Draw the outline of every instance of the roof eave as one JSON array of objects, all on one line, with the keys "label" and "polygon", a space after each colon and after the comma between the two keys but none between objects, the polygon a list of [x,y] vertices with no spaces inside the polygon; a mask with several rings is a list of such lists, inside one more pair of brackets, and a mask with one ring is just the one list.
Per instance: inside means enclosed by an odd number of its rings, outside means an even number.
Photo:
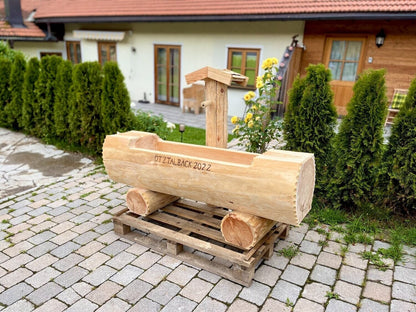
[{"label": "roof eave", "polygon": [[35,23],[101,23],[108,22],[112,23],[119,22],[188,22],[211,21],[256,21],[279,20],[283,21],[288,20],[318,20],[322,19],[329,20],[375,20],[398,19],[416,19],[416,11],[414,12],[358,12],[336,13],[317,13],[287,14],[258,14],[236,15],[181,15],[171,16],[167,15],[159,16],[151,16],[147,15],[137,16],[83,16],[61,17],[54,17],[36,18]]},{"label": "roof eave", "polygon": [[21,41],[52,41],[47,39],[49,38],[45,37],[35,37],[17,36],[4,36],[0,35],[0,40],[4,40]]}]

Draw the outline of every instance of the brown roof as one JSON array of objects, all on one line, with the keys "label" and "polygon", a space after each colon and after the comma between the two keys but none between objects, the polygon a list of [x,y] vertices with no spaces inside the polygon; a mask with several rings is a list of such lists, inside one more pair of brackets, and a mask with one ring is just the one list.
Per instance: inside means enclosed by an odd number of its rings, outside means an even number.
[{"label": "brown roof", "polygon": [[41,38],[45,38],[46,36],[44,32],[33,23],[24,22],[27,27],[28,28],[12,28],[8,23],[4,21],[0,21],[0,38],[4,39],[8,39],[26,38],[30,39]]},{"label": "brown roof", "polygon": [[340,13],[363,12],[416,12],[416,0],[325,0],[246,0],[125,0],[44,0],[38,1],[40,5],[35,18],[67,17],[104,16],[159,16],[220,15],[246,15],[269,14],[294,14],[317,13]]}]

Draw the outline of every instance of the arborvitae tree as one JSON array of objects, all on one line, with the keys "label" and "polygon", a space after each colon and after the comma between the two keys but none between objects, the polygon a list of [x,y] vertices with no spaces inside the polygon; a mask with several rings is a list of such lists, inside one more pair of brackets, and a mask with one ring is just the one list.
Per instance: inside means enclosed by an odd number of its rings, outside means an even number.
[{"label": "arborvitae tree", "polygon": [[330,162],[331,148],[332,140],[335,134],[334,130],[337,116],[335,107],[333,103],[333,93],[330,86],[331,72],[321,64],[317,65],[310,65],[307,69],[307,74],[304,81],[297,81],[294,85],[290,100],[292,101],[289,106],[285,123],[291,123],[284,126],[288,149],[296,151],[314,153],[316,166],[316,178],[315,195],[320,198],[327,185],[326,176]]},{"label": "arborvitae tree", "polygon": [[285,149],[290,150],[296,150],[298,146],[298,142],[297,138],[298,134],[296,133],[297,129],[296,122],[297,124],[297,117],[299,113],[299,109],[305,87],[305,78],[301,79],[299,75],[298,75],[293,83],[292,88],[289,92],[289,98],[288,102],[287,109],[284,116],[283,131],[284,140],[286,141]]},{"label": "arborvitae tree", "polygon": [[385,83],[385,70],[378,70],[363,73],[353,87],[354,94],[351,100],[347,106],[347,115],[343,120],[335,140],[334,151],[335,170],[331,185],[332,191],[337,203],[341,208],[353,210],[360,208],[369,208],[370,203],[374,201],[374,195],[373,191],[375,186],[376,178],[381,159],[383,144],[383,128],[387,110],[387,103]]},{"label": "arborvitae tree", "polygon": [[[70,126],[75,140],[78,135],[78,142],[82,145],[88,148],[93,152],[99,154],[102,148],[103,132],[101,122],[101,94],[102,82],[101,65],[97,62],[86,62],[77,65],[74,69],[73,82],[74,102],[71,109]],[[77,115],[77,109],[80,113],[80,116]],[[80,125],[80,130],[75,128]]]},{"label": "arborvitae tree", "polygon": [[7,104],[11,101],[11,95],[9,86],[10,85],[11,62],[8,58],[0,57],[0,126],[7,126],[7,116],[5,112],[5,108]]},{"label": "arborvitae tree", "polygon": [[71,102],[72,90],[72,70],[73,66],[70,61],[64,61],[58,66],[56,80],[54,112],[55,132],[56,136],[63,139],[70,139],[70,134],[68,130],[69,126],[69,114]]},{"label": "arborvitae tree", "polygon": [[17,50],[11,49],[6,42],[0,41],[0,56],[1,58],[5,58],[13,62],[15,57],[18,55],[20,56],[24,56],[22,52]]},{"label": "arborvitae tree", "polygon": [[15,57],[11,67],[10,82],[10,87],[11,101],[5,106],[6,122],[8,127],[12,129],[17,130],[21,128],[22,122],[22,107],[23,105],[22,90],[26,65],[26,60],[22,54],[17,54]]},{"label": "arborvitae tree", "polygon": [[104,76],[102,94],[101,100],[102,104],[102,121],[103,129],[105,134],[113,134],[118,131],[122,132],[131,128],[133,118],[133,114],[130,108],[130,98],[126,86],[124,82],[124,78],[116,62],[107,62],[103,67]]},{"label": "arborvitae tree", "polygon": [[383,156],[383,162],[381,171],[378,180],[379,189],[385,204],[389,206],[393,212],[401,214],[410,214],[416,217],[416,77],[411,84],[404,104],[395,118],[387,148]]},{"label": "arborvitae tree", "polygon": [[41,60],[41,68],[39,78],[36,83],[36,89],[38,105],[35,111],[36,135],[45,138],[52,137],[55,135],[54,122],[54,107],[56,88],[56,81],[57,69],[62,60],[62,58],[53,55],[44,57]]},{"label": "arborvitae tree", "polygon": [[21,126],[25,132],[29,133],[33,133],[33,129],[35,128],[34,113],[34,107],[36,107],[37,97],[36,98],[35,85],[38,79],[40,70],[40,63],[38,59],[34,57],[29,60],[26,71],[24,77],[24,83],[22,89],[22,96],[23,100],[22,109],[22,122]]}]

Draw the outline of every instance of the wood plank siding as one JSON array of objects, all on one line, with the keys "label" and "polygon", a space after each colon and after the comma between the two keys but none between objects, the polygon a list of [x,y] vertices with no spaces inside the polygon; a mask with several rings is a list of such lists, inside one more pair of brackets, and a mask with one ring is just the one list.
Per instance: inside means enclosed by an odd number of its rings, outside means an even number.
[{"label": "wood plank siding", "polygon": [[[363,56],[363,60],[360,66],[360,72],[364,71],[368,69],[376,69],[385,68],[387,71],[386,75],[387,95],[390,100],[395,89],[409,89],[410,81],[416,77],[416,21],[396,20],[393,21],[307,21],[305,25],[304,39],[303,40],[306,49],[303,54],[301,66],[301,75],[305,75],[305,69],[310,64],[325,63],[325,50],[329,50],[326,46],[329,38],[337,37],[342,38],[366,38],[365,45],[362,50]],[[383,28],[386,35],[384,45],[379,48],[375,45],[375,40],[376,34]],[[335,104],[340,115],[345,115],[346,112],[345,107],[346,103],[339,103],[339,99]]]}]

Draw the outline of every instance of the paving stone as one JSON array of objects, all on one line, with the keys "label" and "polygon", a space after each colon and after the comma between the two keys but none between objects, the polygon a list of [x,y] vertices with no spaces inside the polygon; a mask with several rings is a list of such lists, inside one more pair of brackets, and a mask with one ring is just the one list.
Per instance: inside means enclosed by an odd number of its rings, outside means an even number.
[{"label": "paving stone", "polygon": [[25,254],[20,254],[0,264],[3,268],[10,272],[15,270],[20,267],[28,263],[34,259],[32,256]]},{"label": "paving stone", "polygon": [[327,292],[331,292],[331,288],[327,285],[322,284],[314,282],[310,284],[306,284],[302,293],[302,297],[311,300],[320,304],[324,304],[327,300]]},{"label": "paving stone", "polygon": [[389,305],[383,304],[367,299],[363,299],[360,304],[359,312],[371,312],[375,311],[380,312],[388,312],[389,310]]},{"label": "paving stone", "polygon": [[366,245],[359,243],[354,243],[356,244],[351,244],[347,247],[350,247],[348,248],[350,252],[357,253],[357,254],[366,251],[371,251],[371,249],[372,245]]},{"label": "paving stone", "polygon": [[221,312],[226,311],[227,307],[226,305],[220,302],[209,297],[205,297],[203,301],[198,305],[194,311],[195,312]]},{"label": "paving stone", "polygon": [[21,216],[10,219],[9,222],[12,225],[16,225],[26,221],[30,219],[31,217],[27,215],[21,215]]},{"label": "paving stone", "polygon": [[296,244],[300,244],[304,237],[305,237],[305,233],[300,232],[296,231],[289,231],[289,233],[286,239],[285,240],[289,242],[295,243]]},{"label": "paving stone", "polygon": [[312,269],[313,265],[314,266],[317,259],[317,257],[313,255],[301,252],[299,252],[296,256],[291,259],[290,262],[291,264],[295,265],[308,269]]},{"label": "paving stone", "polygon": [[185,286],[198,272],[199,271],[195,269],[185,265],[180,265],[169,274],[167,278],[170,281],[181,286]]},{"label": "paving stone", "polygon": [[318,243],[305,240],[303,240],[300,246],[299,250],[303,252],[315,255],[318,255],[320,252],[322,248]]},{"label": "paving stone", "polygon": [[49,254],[45,254],[37,258],[33,261],[27,264],[26,265],[27,268],[35,272],[36,272],[40,271],[58,261],[59,259]]},{"label": "paving stone", "polygon": [[67,288],[57,296],[57,300],[58,299],[65,303],[69,305],[71,305],[77,301],[81,299],[81,297],[76,291],[71,288]]},{"label": "paving stone", "polygon": [[355,253],[347,252],[345,255],[344,259],[344,263],[347,265],[364,270],[366,269],[368,264],[368,260],[364,260],[361,256]]},{"label": "paving stone", "polygon": [[317,259],[317,263],[323,265],[337,270],[341,266],[342,258],[341,256],[331,253],[323,251],[323,252],[320,253]]},{"label": "paving stone", "polygon": [[267,298],[270,292],[270,287],[267,286],[263,284],[253,281],[250,287],[246,287],[240,292],[239,297],[249,302],[256,304],[256,305],[261,306]]},{"label": "paving stone", "polygon": [[344,301],[348,302],[352,304],[357,305],[360,300],[360,296],[363,289],[359,286],[352,284],[340,280],[336,282],[334,289],[334,293],[339,295],[340,299]]},{"label": "paving stone", "polygon": [[339,243],[331,241],[329,241],[327,247],[326,245],[323,249],[323,251],[339,255],[341,253],[341,249],[342,247],[346,247],[346,245]]},{"label": "paving stone", "polygon": [[[10,237],[10,239],[11,243],[16,244],[20,243],[20,242],[28,240],[30,238],[36,234],[32,231],[26,230],[22,232],[14,235]],[[0,230],[4,230],[6,229],[1,229],[1,222],[0,224]]]},{"label": "paving stone", "polygon": [[215,284],[216,283],[221,279],[221,277],[217,275],[212,273],[205,270],[201,270],[197,276],[207,281]]},{"label": "paving stone", "polygon": [[45,268],[26,280],[27,284],[28,283],[35,288],[38,288],[45,284],[49,282],[50,280],[55,278],[61,274],[60,272],[51,267],[47,267]]},{"label": "paving stone", "polygon": [[265,303],[262,307],[260,311],[261,312],[289,312],[293,309],[290,307],[286,306],[286,304],[277,300],[270,298],[268,299],[267,299]]},{"label": "paving stone", "polygon": [[57,245],[53,243],[48,241],[49,242],[45,242],[39,245],[34,247],[27,251],[27,255],[28,254],[36,258],[37,258],[47,253],[53,249],[54,249],[58,246]]},{"label": "paving stone", "polygon": [[154,264],[151,268],[145,271],[139,278],[145,281],[154,285],[158,284],[170,274],[171,270],[171,269],[165,267],[158,264]]},{"label": "paving stone", "polygon": [[84,223],[88,221],[94,217],[95,216],[89,213],[84,213],[79,215],[69,220],[73,223],[76,224],[80,224]]},{"label": "paving stone", "polygon": [[97,269],[100,266],[110,259],[110,256],[104,254],[100,252],[96,252],[89,257],[83,261],[79,263],[79,267],[80,266],[90,271]]},{"label": "paving stone", "polygon": [[416,247],[412,247],[404,245],[403,247],[403,251],[405,254],[412,255],[416,257]]},{"label": "paving stone", "polygon": [[411,269],[399,266],[396,266],[394,272],[394,280],[396,280],[411,284],[416,285],[416,269]]},{"label": "paving stone", "polygon": [[255,272],[254,276],[254,280],[261,282],[270,286],[274,286],[282,273],[281,271],[273,267],[266,265],[261,265]]},{"label": "paving stone", "polygon": [[132,264],[137,266],[143,269],[147,269],[149,268],[157,262],[161,257],[161,256],[155,253],[148,251],[139,256]]},{"label": "paving stone", "polygon": [[[405,255],[407,254],[403,255],[402,260],[397,263],[398,267],[399,266],[405,267],[411,269],[416,269],[416,256],[407,255]],[[414,254],[416,255],[416,253]]]},{"label": "paving stone", "polygon": [[34,309],[34,305],[28,301],[24,299],[22,299],[9,306],[3,310],[3,309],[0,311],[5,312],[26,312],[33,311]]},{"label": "paving stone", "polygon": [[112,233],[114,227],[112,223],[105,223],[107,224],[102,224],[94,228],[94,231],[100,234],[105,234],[109,232]]},{"label": "paving stone", "polygon": [[41,305],[42,304],[51,299],[64,290],[63,289],[63,288],[57,284],[53,282],[49,282],[36,290],[26,297],[30,301],[37,306]]},{"label": "paving stone", "polygon": [[174,258],[167,255],[166,254],[163,258],[158,261],[158,263],[163,265],[169,268],[174,269],[182,263],[183,262],[179,260]]},{"label": "paving stone", "polygon": [[84,269],[77,266],[73,267],[59,276],[55,279],[55,282],[62,286],[66,288],[69,287],[80,280],[88,274],[88,271]]},{"label": "paving stone", "polygon": [[[83,246],[75,252],[85,257],[89,257],[101,250],[105,247],[105,245],[99,242],[95,241],[91,241],[91,242]],[[107,255],[106,259],[108,257]]]},{"label": "paving stone", "polygon": [[3,287],[9,288],[12,286],[17,284],[25,280],[30,276],[34,274],[30,271],[24,268],[19,268],[0,278],[0,285],[5,286]]},{"label": "paving stone", "polygon": [[111,277],[111,280],[121,285],[126,286],[144,272],[143,270],[135,266],[129,265],[128,265]]},{"label": "paving stone", "polygon": [[79,234],[82,234],[96,227],[96,224],[92,222],[88,221],[88,222],[81,223],[81,224],[74,227],[70,230],[72,231]]},{"label": "paving stone", "polygon": [[181,290],[180,295],[181,295],[187,298],[196,302],[201,302],[208,293],[213,287],[214,286],[210,283],[198,278],[194,278]]},{"label": "paving stone", "polygon": [[66,257],[54,263],[52,266],[61,271],[64,272],[68,270],[73,267],[85,259],[81,256],[73,253]]},{"label": "paving stone", "polygon": [[162,281],[157,287],[150,291],[147,295],[148,298],[162,305],[166,305],[171,299],[179,293],[180,289],[180,287],[168,281]]},{"label": "paving stone", "polygon": [[84,281],[91,284],[95,286],[99,286],[102,283],[108,279],[117,272],[117,271],[110,267],[104,265],[99,267],[91,273],[83,278]]},{"label": "paving stone", "polygon": [[242,288],[243,287],[239,285],[227,280],[223,279],[221,279],[215,286],[211,291],[209,295],[213,298],[221,301],[227,303],[231,303],[235,299]]},{"label": "paving stone", "polygon": [[130,247],[130,244],[125,243],[121,241],[115,241],[100,251],[108,255],[116,255],[118,254],[129,247]]},{"label": "paving stone", "polygon": [[90,312],[95,311],[98,307],[99,306],[95,304],[84,298],[82,298],[74,304],[69,307],[66,311],[67,312]]},{"label": "paving stone", "polygon": [[122,289],[117,295],[117,297],[130,303],[130,304],[134,304],[143,297],[153,288],[152,285],[141,280],[137,279],[131,283],[127,286]]},{"label": "paving stone", "polygon": [[290,283],[283,280],[279,280],[275,287],[273,289],[270,295],[272,297],[284,303],[288,300],[293,303],[296,303],[297,300],[302,289],[302,288]]},{"label": "paving stone", "polygon": [[390,312],[405,312],[403,311],[410,312],[416,312],[416,304],[414,304],[407,302],[399,300],[392,300],[390,306]]},{"label": "paving stone", "polygon": [[103,283],[98,287],[89,293],[86,297],[86,299],[90,300],[90,301],[99,305],[103,304],[119,292],[122,288],[123,287],[111,281],[107,281]]},{"label": "paving stone", "polygon": [[67,256],[76,250],[79,249],[80,245],[73,242],[68,242],[56,248],[50,252],[53,255],[61,259]]},{"label": "paving stone", "polygon": [[294,307],[293,312],[322,312],[324,311],[324,307],[322,305],[312,301],[302,298],[300,298]]},{"label": "paving stone", "polygon": [[87,283],[83,282],[79,282],[74,284],[73,284],[71,288],[75,290],[77,294],[78,294],[82,297],[83,297],[93,290],[94,287],[91,285]]},{"label": "paving stone", "polygon": [[387,249],[391,247],[391,244],[389,243],[384,242],[376,240],[377,241],[374,241],[373,245],[373,249],[374,251],[378,251],[380,248]]},{"label": "paving stone", "polygon": [[258,307],[253,304],[243,300],[239,299],[237,299],[231,304],[227,311],[230,312],[242,312],[240,311],[249,312],[256,312],[258,311]]},{"label": "paving stone", "polygon": [[340,271],[339,278],[345,281],[361,286],[364,280],[365,272],[365,271],[359,269],[344,265],[342,265]]},{"label": "paving stone", "polygon": [[[44,231],[48,230],[56,225],[57,224],[51,221],[45,221],[35,226],[31,227],[31,231],[35,232],[36,233],[44,232]],[[40,208],[40,209],[44,209],[42,208],[44,207]],[[39,211],[39,209],[38,210],[35,211]]]},{"label": "paving stone", "polygon": [[325,311],[328,312],[338,312],[342,311],[343,312],[353,312],[357,311],[356,307],[354,305],[338,300],[335,299],[331,299],[328,304]]},{"label": "paving stone", "polygon": [[368,280],[364,288],[363,296],[367,298],[374,299],[374,300],[388,303],[391,299],[391,287],[387,286],[377,283],[369,281]]},{"label": "paving stone", "polygon": [[367,279],[373,281],[381,283],[385,285],[390,286],[392,285],[393,276],[393,272],[392,270],[388,270],[384,271],[378,269],[374,266],[370,265],[367,271]]},{"label": "paving stone", "polygon": [[285,280],[293,283],[300,286],[303,286],[308,278],[310,272],[308,270],[289,264],[281,276],[281,278]]},{"label": "paving stone", "polygon": [[395,281],[394,283],[393,281],[392,298],[393,298],[414,303],[416,303],[416,288],[414,284],[413,285]]},{"label": "paving stone", "polygon": [[332,286],[335,283],[336,279],[337,271],[333,269],[326,267],[327,266],[316,265],[313,270],[310,276],[310,279],[318,282]]},{"label": "paving stone", "polygon": [[287,248],[294,248],[298,247],[294,244],[285,240],[280,240],[282,239],[278,240],[276,245],[275,246],[274,250],[276,251],[280,251]]},{"label": "paving stone", "polygon": [[83,246],[91,242],[99,236],[99,234],[95,232],[89,231],[80,235],[73,239],[74,242]]},{"label": "paving stone", "polygon": [[[123,312],[129,310],[129,309],[131,306],[127,303],[117,298],[112,298],[99,308],[96,312]],[[143,309],[142,311],[148,311],[144,309]]]},{"label": "paving stone", "polygon": [[166,312],[189,311],[189,312],[193,311],[197,304],[197,303],[194,302],[188,299],[181,296],[176,296],[160,311]]},{"label": "paving stone", "polygon": [[51,312],[49,311],[57,312],[61,312],[65,310],[66,310],[67,307],[68,306],[58,300],[54,299],[52,299],[46,302],[34,311],[35,312]]},{"label": "paving stone", "polygon": [[306,234],[305,239],[306,240],[318,243],[319,241],[326,240],[326,238],[323,234],[319,234],[319,233],[313,230],[309,230]]}]

